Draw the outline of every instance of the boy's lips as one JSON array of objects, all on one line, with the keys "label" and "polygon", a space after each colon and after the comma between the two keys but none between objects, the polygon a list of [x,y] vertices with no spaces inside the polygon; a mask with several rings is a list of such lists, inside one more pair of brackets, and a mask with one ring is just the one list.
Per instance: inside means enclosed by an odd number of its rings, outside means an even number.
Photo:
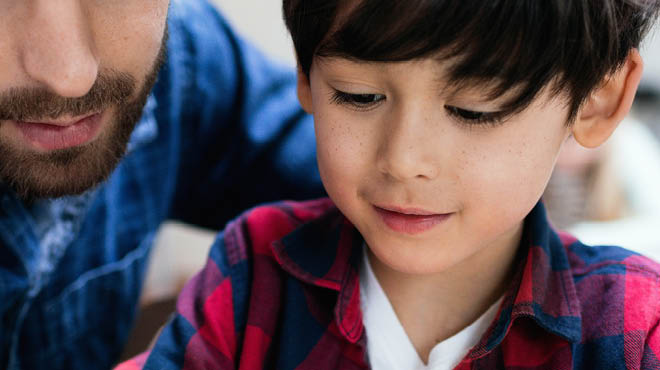
[{"label": "boy's lips", "polygon": [[421,233],[430,229],[449,218],[453,213],[447,213],[441,214],[421,209],[413,208],[403,208],[388,206],[374,206],[374,208],[385,224],[392,230],[408,234],[416,234]]},{"label": "boy's lips", "polygon": [[38,121],[11,121],[23,135],[30,144],[38,149],[45,150],[52,150],[63,149],[82,145],[93,140],[96,136],[100,129],[103,116],[102,112],[79,117],[68,118],[60,120],[36,122]]}]

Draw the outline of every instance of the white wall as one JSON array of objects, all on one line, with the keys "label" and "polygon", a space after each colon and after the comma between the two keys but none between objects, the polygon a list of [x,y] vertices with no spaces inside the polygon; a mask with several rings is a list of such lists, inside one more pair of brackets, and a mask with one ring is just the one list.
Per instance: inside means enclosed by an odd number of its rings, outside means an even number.
[{"label": "white wall", "polygon": [[291,65],[295,65],[295,58],[289,35],[283,21],[281,8],[282,4],[282,0],[212,0],[222,11],[225,16],[239,33],[243,35],[269,54],[280,60],[285,62]]},{"label": "white wall", "polygon": [[642,47],[641,51],[645,61],[645,71],[643,76],[643,80],[648,83],[652,83],[656,88],[660,90],[660,23],[646,40]]}]

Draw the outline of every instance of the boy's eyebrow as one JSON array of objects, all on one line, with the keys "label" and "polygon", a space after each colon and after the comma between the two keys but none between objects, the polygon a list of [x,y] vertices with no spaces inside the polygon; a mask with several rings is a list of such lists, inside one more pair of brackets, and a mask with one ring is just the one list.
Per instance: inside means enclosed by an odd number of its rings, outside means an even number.
[{"label": "boy's eyebrow", "polygon": [[[537,99],[544,94],[537,95],[529,104],[523,105],[516,104],[520,91],[523,87],[519,86],[507,91],[503,95],[495,97],[489,95],[493,92],[498,91],[498,84],[494,82],[482,89],[478,89],[473,86],[462,88],[462,86],[469,85],[469,81],[465,80],[458,84],[456,84],[449,88],[441,92],[443,99],[451,104],[455,102],[461,103],[461,98],[466,95],[472,99],[467,102],[474,102],[475,96],[478,100],[477,103],[489,104],[487,109],[487,113],[495,115],[499,120],[506,120],[524,111]],[[460,108],[469,109],[471,108],[468,106]]]},{"label": "boy's eyebrow", "polygon": [[[436,80],[438,88],[445,99],[451,100],[467,96],[473,98],[477,98],[482,102],[486,102],[504,105],[510,100],[515,97],[515,93],[507,92],[505,95],[493,96],[493,91],[497,91],[497,83],[485,83],[476,79],[474,80],[464,80],[459,82],[455,82],[439,79],[441,80]],[[478,88],[477,86],[481,84]]]},{"label": "boy's eyebrow", "polygon": [[339,53],[334,53],[331,55],[317,55],[318,60],[323,63],[337,62],[339,63],[346,62],[359,65],[366,65],[375,66],[382,65],[384,62],[374,61],[370,61],[362,59],[357,58],[351,55]]},{"label": "boy's eyebrow", "polygon": [[451,77],[451,66],[448,68],[441,68],[438,74],[434,81],[438,88],[442,97],[447,100],[453,100],[465,96],[475,97],[479,98],[481,103],[491,103],[500,106],[504,109],[516,99],[520,92],[521,86],[515,86],[501,93],[503,81],[498,79],[486,79],[475,77],[468,77],[461,79],[456,79]]}]

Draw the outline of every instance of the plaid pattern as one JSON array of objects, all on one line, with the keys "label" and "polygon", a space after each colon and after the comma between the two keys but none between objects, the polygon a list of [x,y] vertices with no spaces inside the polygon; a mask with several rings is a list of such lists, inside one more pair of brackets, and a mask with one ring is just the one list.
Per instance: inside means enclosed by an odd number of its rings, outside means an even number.
[{"label": "plaid pattern", "polygon": [[[185,288],[179,298],[176,315],[166,327],[150,352],[121,365],[120,370],[143,369],[364,369],[369,367],[365,354],[365,336],[360,309],[358,268],[362,255],[362,237],[328,199],[300,203],[287,202],[253,209],[229,225],[213,246],[206,266]],[[481,340],[457,366],[458,370],[479,369],[599,369],[660,369],[660,265],[635,253],[616,247],[588,247],[568,235],[554,233],[546,220],[544,207],[540,202],[526,218],[518,267],[495,320]]]},{"label": "plaid pattern", "polygon": [[295,197],[302,199],[321,196],[323,192],[316,165],[312,118],[302,111],[297,101],[295,72],[293,68],[275,65],[235,34],[214,7],[204,0],[171,0],[168,17],[169,35],[167,59],[139,124],[133,133],[127,154],[106,182],[84,195],[25,204],[0,183],[0,369],[79,370],[110,369],[117,361],[131,327],[154,236],[164,219],[172,219],[218,229],[242,211],[264,201]]}]

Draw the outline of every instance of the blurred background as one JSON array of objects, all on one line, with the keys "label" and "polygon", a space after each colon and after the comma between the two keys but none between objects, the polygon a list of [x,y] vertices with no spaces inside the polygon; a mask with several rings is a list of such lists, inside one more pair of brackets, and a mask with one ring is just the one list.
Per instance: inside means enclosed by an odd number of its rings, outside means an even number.
[{"label": "blurred background", "polygon": [[[556,228],[571,232],[587,244],[609,244],[622,245],[660,261],[660,25],[647,39],[642,51],[646,64],[642,83],[632,114],[621,125],[607,145],[595,150],[588,150],[570,142],[564,148],[544,196],[549,215]],[[132,336],[123,357],[134,355],[144,350],[155,333],[174,309],[175,297],[186,281],[203,266],[209,248],[216,232],[201,230],[177,223],[168,223],[162,227],[152,254],[151,263],[142,297],[142,307]],[[296,66],[293,49],[281,15],[281,1],[245,0],[212,0],[238,32],[258,46],[276,62]]]}]

